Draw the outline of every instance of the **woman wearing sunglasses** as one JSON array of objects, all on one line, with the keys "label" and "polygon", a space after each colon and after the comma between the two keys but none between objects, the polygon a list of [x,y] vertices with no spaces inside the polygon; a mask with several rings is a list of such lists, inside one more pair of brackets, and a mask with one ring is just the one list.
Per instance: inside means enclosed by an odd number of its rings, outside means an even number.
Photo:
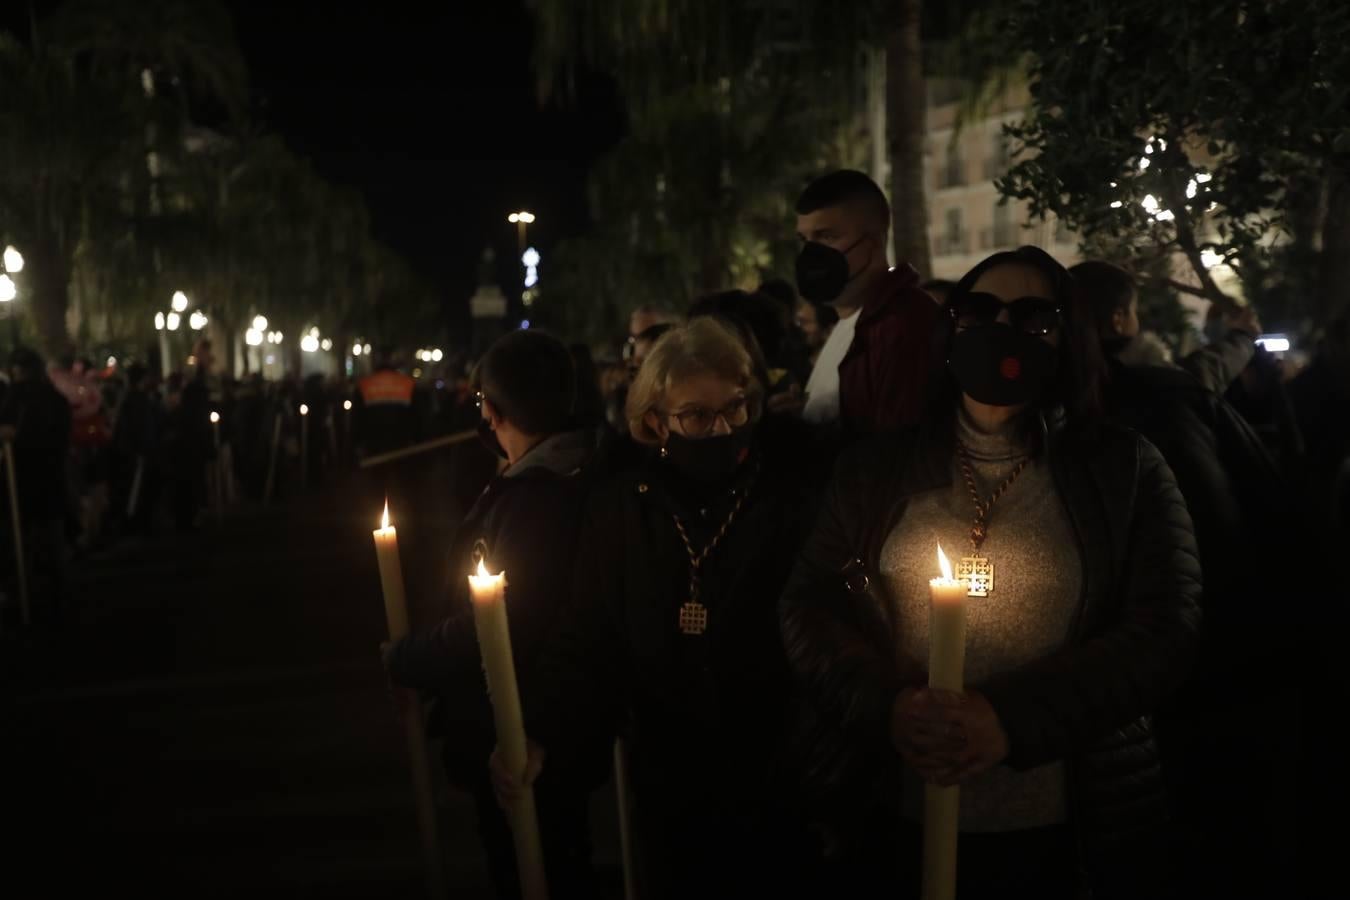
[{"label": "woman wearing sunglasses", "polygon": [[[943,371],[934,376],[930,416],[914,432],[848,451],[838,466],[821,518],[785,593],[783,630],[787,652],[807,694],[813,729],[810,783],[823,807],[863,825],[841,854],[840,876],[866,883],[901,877],[901,890],[917,894],[924,783],[961,787],[958,896],[1069,898],[1090,886],[1097,896],[1158,897],[1165,806],[1149,714],[1180,681],[1194,652],[1201,578],[1190,520],[1169,468],[1146,440],[1098,419],[1102,365],[1090,315],[1063,267],[1037,248],[992,255],[953,288],[941,332]],[[929,588],[939,543],[969,580],[963,694],[927,690]]]},{"label": "woman wearing sunglasses", "polygon": [[[576,765],[595,735],[628,735],[642,891],[645,897],[799,896],[809,855],[805,829],[791,815],[792,792],[783,783],[780,754],[789,726],[792,679],[778,629],[777,601],[813,517],[810,470],[797,462],[809,444],[796,420],[761,416],[763,390],[742,340],[716,318],[702,315],[662,336],[645,360],[629,392],[627,410],[632,436],[651,450],[648,464],[599,493],[583,530],[571,611],[526,699],[527,727],[534,746],[530,779],[544,766]],[[511,795],[517,784],[493,763],[499,794]]]}]

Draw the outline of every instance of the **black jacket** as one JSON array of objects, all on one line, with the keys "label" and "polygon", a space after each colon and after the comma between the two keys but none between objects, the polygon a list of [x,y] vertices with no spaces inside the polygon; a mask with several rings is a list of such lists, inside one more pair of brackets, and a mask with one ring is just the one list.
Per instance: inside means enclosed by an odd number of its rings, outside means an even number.
[{"label": "black jacket", "polygon": [[[657,460],[608,484],[591,502],[577,558],[574,604],[526,699],[527,730],[549,751],[550,766],[575,763],[579,754],[623,731],[630,740],[639,840],[646,844],[645,859],[664,874],[649,874],[649,887],[685,896],[707,871],[731,865],[738,851],[753,856],[746,839],[766,845],[779,835],[785,843],[777,852],[792,854],[787,844],[805,833],[788,827],[781,750],[793,717],[793,686],[777,623],[777,601],[798,547],[810,526],[824,470],[811,465],[813,433],[805,425],[776,421],[761,424],[754,452],[732,483],[704,490],[679,477],[668,463]],[[680,516],[697,551],[707,545],[741,495],[745,503],[702,569],[701,598],[710,616],[706,634],[686,635],[679,628],[679,611],[689,597],[689,559],[673,519]]]},{"label": "black jacket", "polygon": [[[1152,826],[1162,814],[1161,786],[1148,714],[1187,672],[1199,622],[1200,575],[1191,522],[1172,475],[1156,449],[1130,431],[1103,426],[1087,430],[1057,429],[1044,440],[1054,476],[1076,533],[1083,572],[1082,605],[1066,647],[1034,664],[975,686],[994,706],[1010,741],[1007,765],[1023,770],[1062,758],[1069,762],[1071,814],[1082,835],[1104,841]],[[898,810],[899,757],[889,742],[889,718],[899,689],[925,681],[924,673],[898,670],[894,608],[883,593],[878,562],[882,545],[903,514],[909,495],[951,484],[954,432],[948,422],[855,446],[840,459],[819,520],[783,597],[783,633],[788,654],[807,692],[810,714],[805,735],[811,786],[827,817],[841,807],[851,812],[881,803]]]},{"label": "black jacket", "polygon": [[590,482],[585,468],[595,440],[588,431],[551,437],[556,444],[547,459],[526,457],[516,464],[520,470],[493,478],[458,528],[449,553],[452,575],[445,618],[433,627],[415,632],[392,646],[386,654],[386,666],[396,682],[434,695],[429,734],[447,736],[445,756],[449,776],[461,785],[474,786],[486,777],[487,761],[496,740],[474,623],[466,576],[473,570],[473,547],[481,538],[487,545],[491,570],[507,572],[506,598],[513,655],[524,682],[547,636],[555,629],[570,588],[578,531]]},{"label": "black jacket", "polygon": [[72,418],[70,405],[46,376],[12,384],[0,409],[0,423],[16,427],[14,447],[17,488],[23,522],[31,524],[59,518],[66,513],[67,483],[66,468],[70,449]]}]

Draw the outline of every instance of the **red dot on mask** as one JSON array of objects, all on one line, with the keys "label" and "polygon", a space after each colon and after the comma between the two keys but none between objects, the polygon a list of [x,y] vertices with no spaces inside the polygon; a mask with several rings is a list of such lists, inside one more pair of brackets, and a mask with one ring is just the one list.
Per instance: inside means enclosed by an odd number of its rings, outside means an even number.
[{"label": "red dot on mask", "polygon": [[1007,357],[1002,360],[999,370],[1002,377],[1007,380],[1014,381],[1020,378],[1021,372],[1021,365],[1019,360],[1014,357]]}]

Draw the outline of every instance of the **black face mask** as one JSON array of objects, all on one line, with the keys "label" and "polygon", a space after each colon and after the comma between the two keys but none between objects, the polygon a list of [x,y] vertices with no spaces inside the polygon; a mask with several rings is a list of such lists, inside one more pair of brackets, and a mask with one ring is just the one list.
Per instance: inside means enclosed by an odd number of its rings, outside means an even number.
[{"label": "black face mask", "polygon": [[714,483],[729,479],[748,455],[752,434],[750,427],[740,427],[729,434],[698,438],[689,438],[672,432],[669,436],[665,449],[669,463],[688,479],[703,483]]},{"label": "black face mask", "polygon": [[854,276],[850,277],[847,255],[864,240],[865,235],[845,250],[841,251],[821,243],[809,241],[803,244],[796,260],[796,280],[800,295],[810,301],[817,303],[828,303],[839,297]]},{"label": "black face mask", "polygon": [[957,333],[952,342],[948,365],[961,389],[976,401],[993,406],[1015,406],[1033,401],[1045,392],[1058,367],[1058,350],[1038,337],[1014,329],[1002,322],[974,327]]},{"label": "black face mask", "polygon": [[487,419],[480,418],[477,424],[476,429],[479,440],[485,447],[496,455],[504,459],[508,458],[508,454],[502,446],[495,432]]}]

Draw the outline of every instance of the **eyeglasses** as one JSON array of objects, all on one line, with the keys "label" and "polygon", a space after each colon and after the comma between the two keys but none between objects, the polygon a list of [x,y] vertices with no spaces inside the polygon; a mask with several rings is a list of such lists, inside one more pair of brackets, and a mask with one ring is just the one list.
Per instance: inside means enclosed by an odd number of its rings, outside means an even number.
[{"label": "eyeglasses", "polygon": [[691,437],[701,437],[711,433],[719,417],[730,430],[745,425],[749,419],[749,407],[746,397],[738,397],[726,406],[718,410],[714,410],[702,407],[689,407],[678,412],[669,412],[664,414],[677,420],[684,435]]},{"label": "eyeglasses", "polygon": [[1008,312],[1010,323],[1013,328],[1032,335],[1047,335],[1060,327],[1064,312],[1062,304],[1042,297],[1028,296],[1005,302],[993,293],[973,292],[953,298],[948,307],[948,313],[959,328],[977,327],[993,324],[1004,310]]}]

